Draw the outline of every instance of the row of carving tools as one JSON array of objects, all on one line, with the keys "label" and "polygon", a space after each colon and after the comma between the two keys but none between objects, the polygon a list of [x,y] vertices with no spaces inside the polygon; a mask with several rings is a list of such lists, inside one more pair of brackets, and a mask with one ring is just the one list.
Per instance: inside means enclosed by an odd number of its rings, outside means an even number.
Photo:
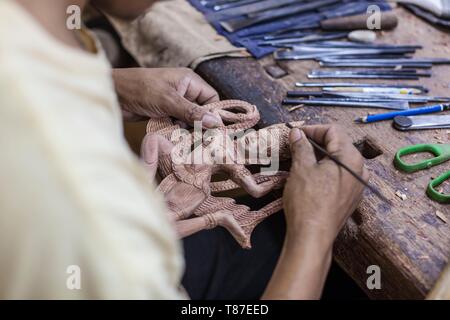
[{"label": "row of carving tools", "polygon": [[450,101],[450,97],[438,97],[425,95],[428,91],[425,87],[419,86],[414,86],[406,84],[402,85],[390,85],[344,83],[297,83],[295,86],[305,88],[317,87],[321,90],[311,91],[300,90],[288,91],[287,98],[283,100],[283,104],[298,106],[315,106],[348,107],[373,108],[399,110],[408,110],[411,104],[444,103]]},{"label": "row of carving tools", "polygon": [[246,47],[256,58],[260,58],[275,51],[278,42],[283,43],[283,39],[295,39],[297,43],[325,41],[339,39],[348,35],[352,31],[367,28],[367,18],[372,14],[367,12],[369,7],[376,8],[381,14],[380,23],[376,27],[382,30],[389,30],[395,28],[398,22],[397,17],[391,10],[390,5],[384,0],[236,0],[189,0],[197,8],[204,13],[207,19],[219,33],[225,36],[236,46]]}]

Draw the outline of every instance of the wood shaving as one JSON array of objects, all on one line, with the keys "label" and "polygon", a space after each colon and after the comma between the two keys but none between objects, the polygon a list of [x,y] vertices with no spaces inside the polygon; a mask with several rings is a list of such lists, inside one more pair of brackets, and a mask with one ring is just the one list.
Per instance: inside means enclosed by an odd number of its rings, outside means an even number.
[{"label": "wood shaving", "polygon": [[292,112],[297,110],[305,106],[303,105],[298,105],[293,107],[292,107],[287,110],[290,112]]},{"label": "wood shaving", "polygon": [[407,200],[407,195],[402,193],[401,191],[397,191],[395,194],[395,195],[404,201]]},{"label": "wood shaving", "polygon": [[445,223],[449,222],[448,221],[447,217],[440,211],[438,211],[440,210],[436,211],[436,216]]}]

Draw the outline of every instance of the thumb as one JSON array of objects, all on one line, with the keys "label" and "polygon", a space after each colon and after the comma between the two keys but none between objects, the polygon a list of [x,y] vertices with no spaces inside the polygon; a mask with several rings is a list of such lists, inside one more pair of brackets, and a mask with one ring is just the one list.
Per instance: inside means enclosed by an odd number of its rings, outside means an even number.
[{"label": "thumb", "polygon": [[201,121],[203,127],[207,129],[211,129],[219,127],[223,125],[222,119],[217,115],[211,112],[209,112],[207,108],[203,107],[191,102],[183,97],[179,97],[177,105],[178,105],[178,114],[177,118],[191,125],[193,125],[195,121]]},{"label": "thumb", "polygon": [[317,160],[314,152],[314,148],[308,140],[304,133],[299,128],[295,128],[290,131],[289,141],[291,150],[292,158],[292,162],[293,166],[311,166],[317,163]]},{"label": "thumb", "polygon": [[159,152],[158,143],[158,139],[156,135],[152,134],[147,134],[144,138],[141,147],[141,155],[144,166],[145,166],[148,178],[152,181],[154,181],[158,167],[158,156]]}]

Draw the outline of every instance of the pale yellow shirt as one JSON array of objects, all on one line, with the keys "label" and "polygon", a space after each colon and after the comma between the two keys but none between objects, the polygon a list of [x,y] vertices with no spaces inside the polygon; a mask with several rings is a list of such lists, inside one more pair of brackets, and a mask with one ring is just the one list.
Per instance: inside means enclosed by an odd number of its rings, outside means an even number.
[{"label": "pale yellow shirt", "polygon": [[54,39],[23,9],[10,0],[0,0],[0,298],[36,298],[79,299],[92,298],[169,299],[182,297],[178,290],[182,269],[181,249],[166,216],[161,198],[150,184],[138,159],[132,154],[123,137],[120,109],[114,92],[109,65],[103,53],[90,54],[68,47]]}]

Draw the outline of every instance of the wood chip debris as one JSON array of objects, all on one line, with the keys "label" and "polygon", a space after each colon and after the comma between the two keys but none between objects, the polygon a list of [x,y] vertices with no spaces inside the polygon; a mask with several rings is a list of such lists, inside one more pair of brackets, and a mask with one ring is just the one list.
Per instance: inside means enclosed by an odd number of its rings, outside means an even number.
[{"label": "wood chip debris", "polygon": [[449,222],[448,221],[447,217],[440,211],[438,209],[436,212],[436,216],[445,223]]},{"label": "wood chip debris", "polygon": [[295,111],[304,107],[304,105],[299,105],[292,107],[287,110],[290,112],[291,112]]},{"label": "wood chip debris", "polygon": [[407,200],[407,195],[401,192],[402,191],[398,191],[394,194],[403,201]]}]

